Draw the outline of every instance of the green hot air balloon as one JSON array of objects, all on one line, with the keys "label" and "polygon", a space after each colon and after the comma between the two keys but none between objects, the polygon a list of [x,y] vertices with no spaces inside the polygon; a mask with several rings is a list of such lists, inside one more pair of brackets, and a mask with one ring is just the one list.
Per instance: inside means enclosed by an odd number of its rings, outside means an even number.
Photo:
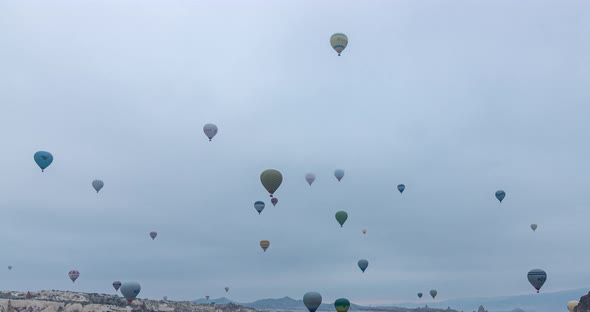
[{"label": "green hot air balloon", "polygon": [[273,197],[274,192],[279,188],[282,182],[283,178],[282,174],[278,171],[274,169],[269,169],[264,171],[263,171],[260,176],[260,181],[261,179],[262,184],[265,188],[270,194],[270,197]]},{"label": "green hot air balloon", "polygon": [[430,289],[430,294],[434,300],[434,298],[435,298],[437,294],[437,290],[433,289],[431,291]]},{"label": "green hot air balloon", "polygon": [[338,211],[335,215],[336,219],[341,226],[341,228],[346,221],[348,217],[348,216],[347,212],[343,211]]},{"label": "green hot air balloon", "polygon": [[350,306],[350,301],[345,298],[338,298],[334,303],[335,308],[337,312],[346,312],[349,310]]},{"label": "green hot air balloon", "polygon": [[303,301],[309,312],[314,312],[320,307],[322,300],[322,295],[317,292],[308,292],[303,296]]},{"label": "green hot air balloon", "polygon": [[359,267],[362,271],[364,273],[367,268],[369,263],[368,260],[364,259],[362,259],[357,262],[359,263],[357,263]]}]

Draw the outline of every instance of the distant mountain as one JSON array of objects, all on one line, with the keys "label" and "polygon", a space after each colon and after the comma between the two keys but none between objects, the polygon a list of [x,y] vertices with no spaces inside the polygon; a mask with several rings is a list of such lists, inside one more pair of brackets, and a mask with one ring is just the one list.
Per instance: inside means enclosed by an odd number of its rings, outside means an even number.
[{"label": "distant mountain", "polygon": [[[476,311],[481,304],[490,312],[544,312],[567,311],[566,307],[566,303],[571,300],[579,300],[580,297],[588,293],[589,289],[577,289],[575,290],[570,290],[550,293],[544,292],[527,295],[477,298],[468,298],[454,299],[438,302],[425,302],[430,307],[444,308],[448,306],[458,310],[462,310],[466,312]],[[416,303],[403,303],[398,306],[414,307],[423,306],[424,302],[417,305]]]},{"label": "distant mountain", "polygon": [[[215,304],[230,303],[258,310],[289,311],[308,311],[302,300],[296,300],[290,297],[286,297],[275,299],[263,299],[248,303],[241,303],[235,302],[223,297],[224,298],[211,299],[207,300],[203,298],[192,301],[194,303],[208,303],[215,302]],[[350,311],[359,311],[363,310],[368,311],[399,312],[415,311],[415,309],[410,309],[395,307],[385,307],[373,308],[351,304]],[[318,310],[323,311],[335,311],[333,303],[322,303]],[[443,311],[439,309],[427,309],[421,308],[420,312],[432,312]],[[444,311],[450,312],[454,312],[454,310],[450,310],[444,309]]]},{"label": "distant mountain", "polygon": [[202,298],[197,300],[193,300],[192,303],[199,304],[209,304],[213,302],[215,302],[215,304],[223,304],[236,303],[231,300],[225,297],[221,297],[221,298],[212,299],[206,300],[208,299]]}]

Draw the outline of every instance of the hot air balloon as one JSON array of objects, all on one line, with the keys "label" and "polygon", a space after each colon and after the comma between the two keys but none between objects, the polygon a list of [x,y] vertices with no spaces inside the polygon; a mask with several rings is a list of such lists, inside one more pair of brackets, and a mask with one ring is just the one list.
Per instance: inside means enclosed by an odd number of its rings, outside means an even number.
[{"label": "hot air balloon", "polygon": [[421,293],[419,293],[417,294],[419,298],[422,298],[423,294]]},{"label": "hot air balloon", "polygon": [[313,182],[314,182],[316,178],[315,174],[311,173],[307,173],[309,174],[306,174],[305,179],[308,183],[311,186]]},{"label": "hot air balloon", "polygon": [[276,206],[277,202],[278,204],[278,199],[276,197],[272,197],[274,198],[271,198],[271,203],[274,205],[272,206]]},{"label": "hot air balloon", "polygon": [[149,233],[149,235],[152,239],[153,240],[155,239],[158,234],[156,233],[158,232],[153,231]]},{"label": "hot air balloon", "polygon": [[163,300],[167,300],[168,298],[168,296],[163,296]]},{"label": "hot air balloon", "polygon": [[531,224],[530,227],[533,231],[536,231],[537,228],[537,224]]},{"label": "hot air balloon", "polygon": [[274,169],[270,169],[263,171],[260,176],[260,179],[263,185],[270,195],[270,197],[273,197],[274,192],[278,189],[282,182],[283,178],[282,174],[278,171]]},{"label": "hot air balloon", "polygon": [[42,172],[52,163],[53,159],[53,157],[51,153],[44,151],[39,151],[34,154],[34,160],[37,164],[42,170]]},{"label": "hot air balloon", "polygon": [[365,230],[364,228],[362,231],[363,234],[366,234],[367,232],[366,228]]},{"label": "hot air balloon", "polygon": [[437,290],[433,289],[431,291],[430,289],[430,294],[434,300],[434,298],[435,298],[437,294]]},{"label": "hot air balloon", "polygon": [[336,33],[332,35],[330,39],[330,43],[332,47],[338,54],[338,56],[340,56],[342,51],[346,48],[348,43],[348,39],[346,35],[342,33]]},{"label": "hot air balloon", "polygon": [[348,214],[344,211],[338,211],[335,215],[337,221],[343,228],[343,225],[347,219],[348,218]]},{"label": "hot air balloon", "polygon": [[229,291],[229,287],[225,287],[225,291],[228,292]]},{"label": "hot air balloon", "polygon": [[206,295],[208,296],[205,296],[206,300],[209,300],[210,296]]},{"label": "hot air balloon", "polygon": [[8,269],[11,270],[12,268],[11,264],[10,266],[9,264]]},{"label": "hot air balloon", "polygon": [[260,201],[256,201],[254,204],[254,206],[256,210],[259,214],[262,212],[265,207],[265,206],[264,202]]},{"label": "hot air balloon", "polygon": [[205,134],[209,139],[209,141],[211,141],[213,137],[217,134],[218,130],[217,126],[215,124],[207,123],[203,128],[203,130]]},{"label": "hot air balloon", "polygon": [[338,298],[334,303],[335,308],[337,312],[346,312],[349,310],[350,306],[350,301],[345,298]]},{"label": "hot air balloon", "polygon": [[309,312],[314,312],[318,309],[321,304],[322,300],[322,295],[317,292],[308,292],[303,296],[303,301]]},{"label": "hot air balloon", "polygon": [[334,175],[337,179],[340,182],[344,175],[344,170],[340,169],[338,169],[334,171]]},{"label": "hot air balloon", "polygon": [[579,303],[579,301],[575,301],[575,300],[573,301],[569,301],[567,304],[567,308],[569,312],[574,312],[575,307],[577,307]]},{"label": "hot air balloon", "polygon": [[403,184],[399,184],[397,187],[398,191],[401,193],[403,193],[405,189],[405,185]]},{"label": "hot air balloon", "polygon": [[127,299],[128,303],[131,303],[137,296],[140,292],[141,291],[141,287],[139,283],[137,282],[126,282],[121,285],[120,290],[121,290],[121,294]]},{"label": "hot air balloon", "polygon": [[540,269],[534,269],[530,271],[529,271],[527,275],[527,277],[532,286],[537,290],[538,294],[541,287],[542,287],[545,282],[547,278],[547,276],[546,272]]},{"label": "hot air balloon", "polygon": [[267,248],[270,246],[270,242],[267,240],[261,240],[260,243],[261,248],[266,252]]},{"label": "hot air balloon", "polygon": [[115,290],[118,291],[118,290],[121,286],[122,284],[121,282],[117,280],[116,282],[115,280],[112,284]]},{"label": "hot air balloon", "polygon": [[501,203],[505,197],[506,195],[506,193],[502,190],[498,190],[497,192],[496,190],[495,196],[499,201]]},{"label": "hot air balloon", "polygon": [[70,270],[68,274],[70,279],[73,281],[71,282],[75,282],[78,278],[80,274],[79,271],[75,270]]},{"label": "hot air balloon", "polygon": [[358,264],[359,268],[362,270],[363,274],[367,268],[369,263],[368,262],[366,259],[362,259],[360,260],[359,260],[357,264]]},{"label": "hot air balloon", "polygon": [[97,193],[103,188],[104,184],[105,183],[101,180],[94,180],[93,182],[92,180],[92,185],[94,189],[95,189]]}]

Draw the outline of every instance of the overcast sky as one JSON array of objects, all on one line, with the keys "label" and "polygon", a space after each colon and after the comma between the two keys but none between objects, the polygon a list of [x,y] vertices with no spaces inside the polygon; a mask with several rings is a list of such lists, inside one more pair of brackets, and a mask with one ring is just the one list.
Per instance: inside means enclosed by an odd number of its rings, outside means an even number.
[{"label": "overcast sky", "polygon": [[[546,269],[549,278],[542,290],[548,292],[587,286],[589,196],[590,4],[586,1],[414,1],[111,1],[0,1],[0,137],[2,145],[0,176],[0,266],[0,290],[57,289],[111,293],[113,280],[137,280],[143,287],[139,297],[181,300],[226,296],[241,303],[263,298],[290,296],[298,299],[311,290],[319,291],[327,302],[343,296],[358,304],[417,300],[416,293],[437,289],[441,300],[461,297],[524,294],[535,292],[525,276],[530,269]],[[259,178],[260,171],[270,168],[280,169],[285,179],[276,194],[280,204],[273,208]],[[54,163],[43,174],[32,159],[38,149],[53,153]],[[350,43],[339,58],[328,40],[334,32],[346,33]],[[210,143],[201,130],[205,123],[217,123],[220,132]],[[350,216],[342,229],[333,217],[337,210],[346,210]],[[91,186],[92,179],[102,179],[106,185],[98,195]],[[81,276],[73,285],[66,274],[72,269],[80,270]],[[252,205],[259,199],[268,204],[260,216]],[[508,193],[502,205],[493,196],[498,188]],[[303,178],[309,171],[318,176],[311,188]],[[341,184],[332,175],[337,167],[346,170]],[[356,265],[362,257],[370,262],[364,275]],[[272,244],[265,254],[258,243],[265,238]],[[395,186],[401,182],[408,188],[401,196]],[[154,241],[148,235],[153,229],[160,234]],[[540,224],[535,233],[528,227],[531,223]]]}]

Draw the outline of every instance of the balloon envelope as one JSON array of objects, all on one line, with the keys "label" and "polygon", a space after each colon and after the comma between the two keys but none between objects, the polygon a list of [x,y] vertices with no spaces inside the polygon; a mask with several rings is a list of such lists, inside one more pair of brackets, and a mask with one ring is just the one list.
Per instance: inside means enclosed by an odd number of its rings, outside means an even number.
[{"label": "balloon envelope", "polygon": [[346,312],[349,310],[350,306],[350,301],[345,298],[338,298],[334,303],[335,308],[337,312]]},{"label": "balloon envelope", "polygon": [[336,33],[332,35],[330,39],[330,43],[332,47],[338,54],[340,56],[341,52],[346,48],[348,43],[348,39],[346,35],[342,33]]},{"label": "balloon envelope", "polygon": [[403,184],[399,184],[397,187],[397,188],[400,193],[404,193],[403,192],[405,189],[405,185]]},{"label": "balloon envelope", "polygon": [[348,216],[347,212],[343,211],[338,211],[335,215],[335,217],[337,221],[341,226],[341,228],[346,221],[348,217]]},{"label": "balloon envelope", "polygon": [[366,234],[367,232],[366,228],[365,230],[364,228],[362,231],[363,234]]},{"label": "balloon envelope", "polygon": [[42,170],[42,172],[52,163],[53,159],[53,157],[51,153],[44,151],[39,151],[34,154],[34,160],[37,164]]},{"label": "balloon envelope", "polygon": [[417,294],[419,298],[422,298],[423,294],[421,293],[419,293]]},{"label": "balloon envelope", "polygon": [[278,199],[276,197],[272,197],[274,198],[271,198],[271,203],[274,205],[272,206],[276,206],[277,202],[278,204]]},{"label": "balloon envelope", "polygon": [[11,270],[12,268],[11,264],[10,266],[9,264],[8,269]]},{"label": "balloon envelope", "polygon": [[303,296],[303,301],[309,312],[314,312],[318,309],[321,304],[322,300],[322,295],[317,292],[308,292]]},{"label": "balloon envelope", "polygon": [[225,287],[225,291],[228,292],[229,291],[229,287]]},{"label": "balloon envelope", "polygon": [[344,175],[344,170],[340,169],[338,169],[334,171],[334,175],[337,179],[340,182]]},{"label": "balloon envelope", "polygon": [[204,125],[203,130],[205,134],[209,139],[209,141],[211,141],[213,137],[217,134],[218,130],[217,126],[215,124],[207,123],[209,124]]},{"label": "balloon envelope", "polygon": [[530,271],[529,271],[527,275],[527,277],[532,286],[537,290],[537,294],[539,291],[545,282],[547,278],[547,276],[546,272],[540,269],[534,269]]},{"label": "balloon envelope", "polygon": [[93,182],[92,180],[92,185],[94,189],[95,189],[97,193],[103,188],[104,184],[105,183],[101,180],[94,180]]},{"label": "balloon envelope", "polygon": [[121,293],[127,300],[130,303],[135,299],[140,292],[141,291],[141,287],[139,283],[137,282],[126,282],[121,285],[120,290]]},{"label": "balloon envelope", "polygon": [[153,231],[149,233],[149,234],[153,241],[156,237],[157,235],[157,232]]},{"label": "balloon envelope", "polygon": [[71,282],[75,282],[78,278],[80,274],[79,271],[75,270],[70,270],[68,274],[69,278],[73,281]]},{"label": "balloon envelope", "polygon": [[531,224],[530,226],[533,231],[536,231],[537,227],[537,224]]},{"label": "balloon envelope", "polygon": [[256,201],[254,204],[254,206],[256,210],[259,214],[262,212],[265,207],[265,206],[264,202],[260,201]]},{"label": "balloon envelope", "polygon": [[577,305],[578,307],[579,301],[569,301],[567,304],[567,308],[569,311],[570,312],[574,312],[574,309]]},{"label": "balloon envelope", "polygon": [[433,299],[435,298],[437,294],[437,290],[433,289],[434,290],[430,290],[430,295],[431,295]]},{"label": "balloon envelope", "polygon": [[313,182],[314,182],[316,178],[315,174],[311,173],[307,173],[309,174],[306,174],[305,179],[308,183],[311,186]]},{"label": "balloon envelope", "polygon": [[267,240],[261,240],[260,243],[261,248],[264,250],[264,253],[270,245],[270,242]]},{"label": "balloon envelope", "polygon": [[119,281],[114,281],[113,284],[112,284],[115,290],[118,291],[118,290],[121,286],[123,284]]},{"label": "balloon envelope", "polygon": [[269,193],[271,197],[272,197],[274,193],[280,186],[282,182],[283,178],[282,174],[277,170],[273,169],[270,169],[263,171],[260,176],[260,179],[262,184]]},{"label": "balloon envelope", "polygon": [[369,263],[368,264],[368,260],[364,259],[362,259],[358,261],[358,265],[359,267],[362,271],[364,273],[367,268]]},{"label": "balloon envelope", "polygon": [[501,203],[505,197],[506,195],[506,193],[502,190],[498,190],[497,192],[496,190],[495,196],[499,201]]}]

